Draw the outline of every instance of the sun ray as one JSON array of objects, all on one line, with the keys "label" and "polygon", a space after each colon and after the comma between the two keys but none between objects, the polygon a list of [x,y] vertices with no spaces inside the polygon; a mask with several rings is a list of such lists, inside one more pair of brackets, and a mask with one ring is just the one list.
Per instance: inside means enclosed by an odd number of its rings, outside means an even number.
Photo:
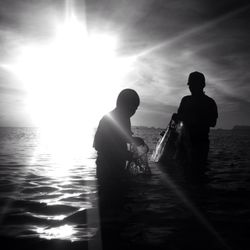
[{"label": "sun ray", "polygon": [[161,172],[160,176],[163,183],[170,188],[181,201],[186,207],[186,208],[192,212],[192,213],[207,230],[214,236],[224,249],[226,249],[230,250],[230,248],[228,245],[221,236],[212,225],[199,210],[195,205],[184,193],[181,189],[181,188],[176,185],[171,179],[168,175],[168,174],[160,170],[164,167],[160,165],[162,164],[157,164],[158,168]]},{"label": "sun ray", "polygon": [[167,46],[170,46],[178,41],[186,39],[186,38],[197,34],[213,27],[214,26],[231,18],[246,11],[250,8],[250,4],[247,5],[242,7],[228,13],[213,20],[207,22],[201,25],[195,27],[172,38],[168,39],[165,40],[151,47],[144,50],[136,55],[137,58],[146,56],[147,55],[151,53],[153,53]]}]

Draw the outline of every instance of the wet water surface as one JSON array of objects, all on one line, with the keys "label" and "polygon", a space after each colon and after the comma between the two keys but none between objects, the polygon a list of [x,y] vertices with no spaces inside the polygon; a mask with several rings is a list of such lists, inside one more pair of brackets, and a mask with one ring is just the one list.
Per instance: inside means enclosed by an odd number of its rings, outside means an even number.
[{"label": "wet water surface", "polygon": [[[152,176],[138,176],[131,179],[126,191],[126,203],[122,211],[108,211],[106,221],[111,233],[108,240],[115,243],[112,248],[116,249],[116,240],[112,232],[119,230],[119,243],[125,249],[137,249],[141,247],[148,249],[184,249],[188,247],[195,249],[249,249],[250,245],[249,235],[250,231],[250,203],[249,199],[250,183],[250,134],[246,132],[217,130],[211,132],[211,151],[209,157],[209,170],[206,175],[206,182],[202,184],[193,183],[186,180],[181,171],[175,165],[161,166],[150,162]],[[63,141],[53,147],[43,144],[37,130],[28,128],[1,128],[0,135],[0,232],[2,238],[23,240],[25,242],[46,242],[50,244],[54,240],[64,242],[65,249],[77,247],[84,249],[101,249],[103,240],[100,235],[100,218],[98,190],[95,175],[95,152],[90,150],[87,155],[78,150],[72,150],[72,145],[64,145],[60,151],[56,150]],[[140,128],[134,128],[135,134],[144,137],[152,152],[157,140],[160,130]],[[48,245],[50,249],[55,249],[55,245]]]}]

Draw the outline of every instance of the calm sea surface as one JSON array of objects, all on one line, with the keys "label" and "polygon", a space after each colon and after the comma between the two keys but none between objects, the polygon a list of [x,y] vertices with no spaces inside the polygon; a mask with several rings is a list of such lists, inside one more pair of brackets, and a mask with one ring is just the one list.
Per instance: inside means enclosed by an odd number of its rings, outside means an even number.
[{"label": "calm sea surface", "polygon": [[[135,177],[128,193],[127,205],[129,209],[124,213],[122,234],[125,241],[132,246],[149,246],[149,249],[162,249],[166,246],[170,249],[184,249],[185,245],[190,246],[195,242],[202,241],[206,249],[250,249],[250,132],[244,131],[222,130],[215,130],[211,132],[210,141],[209,170],[206,176],[206,184],[198,185],[188,182],[179,170],[170,166],[163,167],[150,162],[152,177]],[[99,241],[101,247],[101,239],[97,237],[100,227],[98,204],[98,197],[95,173],[95,153],[91,148],[91,143],[75,145],[61,135],[46,141],[42,138],[39,130],[32,128],[0,128],[0,235],[4,237],[30,240],[42,239],[46,241],[53,240],[60,240],[72,242],[84,242]],[[135,127],[134,132],[145,139],[152,152],[159,137],[160,130]],[[96,242],[92,249],[96,249],[98,245]],[[201,249],[197,242],[197,249]],[[88,141],[92,140],[92,134]]]}]

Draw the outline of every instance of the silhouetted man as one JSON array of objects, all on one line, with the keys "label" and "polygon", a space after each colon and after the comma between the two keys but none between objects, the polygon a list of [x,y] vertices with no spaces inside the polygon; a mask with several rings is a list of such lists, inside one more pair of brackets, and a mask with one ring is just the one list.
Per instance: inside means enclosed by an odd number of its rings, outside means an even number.
[{"label": "silhouetted man", "polygon": [[100,181],[118,179],[124,175],[125,169],[125,165],[127,160],[131,160],[132,156],[131,152],[127,151],[127,143],[132,141],[132,136],[130,119],[135,113],[139,105],[140,101],[138,94],[134,90],[130,89],[125,89],[120,92],[117,99],[116,108],[101,119],[95,135],[94,142],[94,147],[97,151],[98,154],[96,164],[97,162],[97,176]]},{"label": "silhouetted man", "polygon": [[138,94],[133,89],[123,89],[118,96],[115,109],[103,117],[100,121],[94,139],[94,147],[97,151],[97,161],[96,159],[98,185],[99,203],[103,249],[122,249],[123,242],[121,236],[121,232],[123,229],[123,221],[116,220],[122,216],[122,212],[126,203],[126,193],[128,189],[128,183],[127,174],[125,169],[126,165],[126,161],[132,160],[132,153],[127,150],[127,143],[132,143],[132,136],[130,119],[135,113],[139,105],[140,101]]},{"label": "silhouetted man", "polygon": [[209,135],[210,127],[214,127],[216,123],[218,117],[217,106],[214,100],[206,95],[203,90],[205,86],[205,78],[203,74],[197,71],[190,73],[188,80],[188,84],[191,94],[182,98],[180,105],[178,109],[178,119],[183,121],[187,134],[189,140],[188,153],[191,159],[193,165],[198,166],[206,164],[209,148]]}]

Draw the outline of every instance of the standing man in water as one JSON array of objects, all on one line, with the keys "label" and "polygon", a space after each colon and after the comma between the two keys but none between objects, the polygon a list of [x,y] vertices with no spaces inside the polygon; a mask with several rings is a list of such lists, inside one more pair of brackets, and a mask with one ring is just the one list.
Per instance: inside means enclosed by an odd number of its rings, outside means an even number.
[{"label": "standing man in water", "polygon": [[132,140],[131,124],[130,119],[135,113],[140,103],[139,95],[134,90],[130,89],[123,89],[118,96],[115,109],[106,115],[101,119],[95,135],[94,142],[94,147],[98,154],[96,163],[97,165],[97,177],[100,183],[104,181],[108,181],[117,180],[125,175],[125,169],[126,161],[132,160],[132,153],[127,150],[127,143],[131,142]]},{"label": "standing man in water", "polygon": [[125,168],[126,166],[126,161],[130,161],[132,158],[132,153],[127,148],[127,143],[131,143],[132,137],[130,118],[134,115],[139,105],[140,101],[138,94],[133,89],[123,89],[118,96],[116,104],[116,108],[102,118],[99,123],[94,139],[94,145],[93,145],[97,152],[96,168],[98,184],[99,204],[101,224],[101,230],[103,249],[115,249],[121,249],[124,243],[121,239],[121,232],[123,228],[123,222],[116,219],[118,218],[122,218],[122,212],[126,203],[126,193],[128,190],[128,180]]},{"label": "standing man in water", "polygon": [[189,146],[186,150],[188,154],[191,159],[191,164],[195,169],[196,173],[203,170],[202,166],[206,164],[209,148],[209,135],[210,127],[215,127],[216,123],[218,117],[217,106],[214,100],[206,95],[203,90],[205,86],[205,76],[201,73],[197,71],[190,73],[187,84],[191,93],[191,95],[183,97],[179,106],[177,114],[177,118],[183,122],[189,142]]}]

